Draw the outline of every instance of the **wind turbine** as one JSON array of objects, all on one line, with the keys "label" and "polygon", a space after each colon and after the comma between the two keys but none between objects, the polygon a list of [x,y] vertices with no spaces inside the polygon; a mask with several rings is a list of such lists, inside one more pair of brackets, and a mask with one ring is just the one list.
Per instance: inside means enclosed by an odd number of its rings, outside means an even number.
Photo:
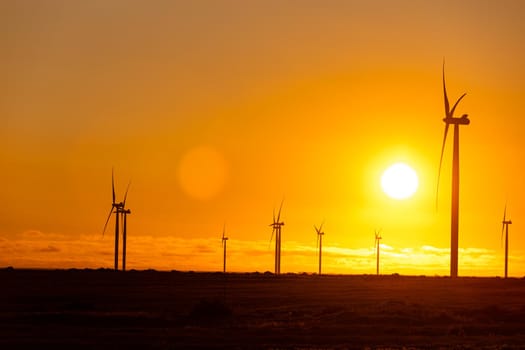
[{"label": "wind turbine", "polygon": [[469,125],[470,121],[467,114],[463,114],[460,118],[455,118],[453,117],[456,107],[466,94],[465,92],[455,103],[451,110],[450,107],[445,84],[445,79],[444,62],[443,64],[443,88],[444,94],[445,116],[443,120],[445,123],[444,136],[441,151],[439,168],[438,172],[437,191],[438,193],[439,187],[440,173],[441,169],[446,139],[450,124],[454,125],[453,156],[452,179],[452,193],[451,216],[451,238],[450,271],[450,277],[458,277],[458,243],[459,211],[459,125]]},{"label": "wind turbine", "polygon": [[317,235],[317,244],[319,248],[319,268],[318,275],[321,275],[322,255],[322,238],[324,234],[324,233],[322,230],[323,225],[322,223],[319,228],[318,228],[314,225]]},{"label": "wind turbine", "polygon": [[225,237],[225,226],[224,224],[223,230],[221,244],[223,247],[223,273],[226,273],[226,245],[228,238],[229,237]]},{"label": "wind turbine", "polygon": [[376,229],[375,234],[375,246],[377,250],[376,253],[376,274],[379,275],[379,267],[380,249],[380,241],[382,238],[380,234],[381,230],[377,231]]},{"label": "wind turbine", "polygon": [[277,217],[275,217],[275,209],[273,215],[273,222],[268,226],[272,226],[272,235],[270,241],[271,242],[273,238],[274,232],[275,234],[275,274],[280,274],[281,252],[281,228],[284,224],[284,222],[280,222],[280,216],[282,207],[284,200],[281,203]]},{"label": "wind turbine", "polygon": [[509,277],[508,276],[508,226],[513,223],[510,219],[506,221],[506,204],[505,206],[502,224],[502,230],[501,239],[503,239],[503,233],[505,230],[505,278]]},{"label": "wind turbine", "polygon": [[[129,187],[129,183],[125,194],[123,202],[116,202],[115,188],[114,183],[114,173],[112,168],[112,205],[108,216],[104,226],[102,234],[104,235],[106,229],[112,214],[115,213],[115,241],[114,264],[114,269],[118,271],[118,261],[119,239],[119,235],[120,231],[119,222],[120,217],[123,213],[123,211],[126,211],[123,218],[125,228],[126,224],[126,215],[131,211],[124,209],[125,201]],[[126,228],[123,229],[126,230]]]}]

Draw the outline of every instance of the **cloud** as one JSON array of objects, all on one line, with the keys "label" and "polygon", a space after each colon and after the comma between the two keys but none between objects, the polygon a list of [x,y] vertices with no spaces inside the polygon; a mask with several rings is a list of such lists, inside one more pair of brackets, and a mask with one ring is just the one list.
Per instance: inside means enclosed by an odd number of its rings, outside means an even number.
[{"label": "cloud", "polygon": [[51,240],[58,241],[67,240],[70,238],[67,236],[62,234],[54,233],[45,233],[38,230],[27,230],[22,232],[15,235],[15,238],[23,240],[38,241],[47,241]]},{"label": "cloud", "polygon": [[206,254],[215,252],[216,250],[211,247],[204,245],[201,244],[194,247],[192,252],[196,254]]},{"label": "cloud", "polygon": [[451,251],[447,248],[437,248],[432,246],[424,245],[421,248],[421,250],[427,252],[444,253],[448,253]]},{"label": "cloud", "polygon": [[[78,236],[74,238],[59,234],[34,231],[27,231],[12,238],[3,238],[0,242],[0,266],[56,268],[112,268],[114,261],[114,241],[94,234]],[[215,271],[222,270],[222,260],[223,248],[217,238],[201,239],[185,239],[167,236],[156,237],[150,235],[128,236],[127,247],[127,269],[141,269]],[[418,247],[400,247],[388,246],[381,244],[380,272],[386,274],[397,273],[406,274],[449,275],[450,249],[425,245]],[[260,271],[274,271],[274,244],[269,245],[268,240],[248,241],[232,239],[227,242],[227,263],[229,271],[247,272]],[[350,273],[354,274],[375,273],[376,250],[370,247],[360,248],[351,248],[338,244],[323,246],[323,272],[328,273]],[[459,249],[460,275],[502,275],[502,254],[488,249],[471,247]],[[282,248],[282,272],[316,272],[318,268],[318,247],[300,242],[287,241]],[[525,260],[523,252],[515,250],[510,257],[511,271],[523,271]]]},{"label": "cloud", "polygon": [[59,252],[60,250],[60,249],[54,246],[50,245],[46,246],[48,247],[38,249],[37,251],[39,252],[50,253]]}]

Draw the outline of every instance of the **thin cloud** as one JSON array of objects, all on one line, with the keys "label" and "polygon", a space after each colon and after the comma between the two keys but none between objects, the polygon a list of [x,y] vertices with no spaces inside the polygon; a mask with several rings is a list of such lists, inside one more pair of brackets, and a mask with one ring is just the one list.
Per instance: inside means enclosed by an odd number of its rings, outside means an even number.
[{"label": "thin cloud", "polygon": [[38,252],[51,253],[60,252],[60,249],[54,246],[50,245],[46,246],[48,247],[42,248],[37,250]]},{"label": "thin cloud", "polygon": [[[94,234],[73,238],[63,235],[32,230],[20,234],[13,238],[0,237],[0,266],[59,268],[113,268],[114,241]],[[222,260],[223,248],[217,238],[203,239],[185,239],[167,236],[157,237],[150,235],[128,237],[127,246],[127,268],[132,269],[140,269],[218,271],[222,269]],[[381,244],[380,271],[385,274],[398,273],[404,274],[449,275],[450,249],[425,245],[418,247],[394,247]],[[264,271],[274,271],[274,244],[269,245],[268,240],[248,241],[231,239],[227,244],[228,270],[241,272]],[[358,274],[375,273],[376,250],[370,247],[362,248],[347,248],[340,244],[323,245],[323,273],[345,273]],[[503,261],[501,252],[475,247],[459,249],[460,275],[501,275]],[[298,242],[289,241],[282,245],[282,272],[316,272],[318,268],[318,247]],[[511,271],[521,271],[525,263],[522,252],[515,250],[509,258]]]}]

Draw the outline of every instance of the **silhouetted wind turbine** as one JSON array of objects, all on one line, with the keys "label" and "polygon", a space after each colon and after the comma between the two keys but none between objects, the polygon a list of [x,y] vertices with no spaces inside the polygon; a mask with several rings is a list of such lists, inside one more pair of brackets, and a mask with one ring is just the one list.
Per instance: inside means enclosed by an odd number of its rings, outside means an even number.
[{"label": "silhouetted wind turbine", "polygon": [[275,251],[275,274],[280,274],[281,252],[281,228],[284,224],[284,222],[280,222],[281,211],[284,200],[283,199],[280,206],[277,218],[275,216],[275,209],[273,215],[273,222],[268,226],[272,226],[272,235],[270,241],[271,242],[273,238],[275,232],[275,244],[276,242]]},{"label": "silhouetted wind turbine", "polygon": [[506,208],[507,206],[505,205],[504,213],[503,217],[502,226],[502,230],[501,239],[503,239],[503,233],[505,230],[505,278],[509,277],[508,276],[508,226],[513,223],[510,219],[506,221]]},{"label": "silhouetted wind turbine", "polygon": [[221,244],[223,247],[223,273],[226,273],[226,245],[228,238],[229,237],[225,237],[225,226],[224,224],[223,230]]},{"label": "silhouetted wind turbine", "polygon": [[[114,264],[114,269],[118,271],[118,261],[119,239],[119,235],[120,231],[119,222],[120,217],[123,213],[123,211],[127,211],[126,212],[123,218],[125,228],[126,224],[126,219],[125,215],[130,213],[130,211],[124,209],[124,203],[127,196],[127,192],[129,188],[129,183],[124,198],[124,202],[116,202],[115,188],[114,183],[114,173],[112,168],[112,206],[104,226],[102,234],[104,235],[106,229],[112,214],[115,213],[115,241]],[[126,228],[123,229],[126,230]]]},{"label": "silhouetted wind turbine", "polygon": [[322,239],[324,235],[324,233],[322,230],[323,225],[322,223],[318,229],[315,225],[314,225],[317,235],[317,244],[319,248],[319,267],[318,274],[321,275],[322,255]]},{"label": "silhouetted wind turbine", "polygon": [[380,241],[382,238],[380,234],[381,230],[377,231],[376,229],[375,234],[375,246],[377,250],[376,251],[376,274],[379,275],[379,267],[380,249]]},{"label": "silhouetted wind turbine", "polygon": [[470,121],[467,114],[463,114],[461,118],[453,118],[454,112],[458,104],[466,94],[465,92],[455,103],[451,110],[446,90],[444,64],[443,62],[443,84],[445,111],[445,117],[443,120],[445,124],[444,136],[441,151],[437,185],[437,193],[439,189],[440,172],[442,164],[443,156],[447,134],[450,124],[454,125],[453,157],[452,178],[452,194],[451,217],[451,233],[450,276],[453,277],[458,277],[458,244],[459,210],[459,129],[459,125],[468,125]]}]

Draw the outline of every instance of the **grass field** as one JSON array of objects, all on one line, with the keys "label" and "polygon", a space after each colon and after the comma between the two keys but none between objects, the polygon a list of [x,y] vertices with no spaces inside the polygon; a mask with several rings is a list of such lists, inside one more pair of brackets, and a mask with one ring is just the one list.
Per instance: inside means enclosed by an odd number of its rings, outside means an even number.
[{"label": "grass field", "polygon": [[525,348],[525,279],[417,277],[397,276],[328,276],[294,275],[194,273],[143,271],[117,272],[106,270],[1,270],[0,275],[0,349],[257,349],[426,349],[430,348],[501,349]]}]

